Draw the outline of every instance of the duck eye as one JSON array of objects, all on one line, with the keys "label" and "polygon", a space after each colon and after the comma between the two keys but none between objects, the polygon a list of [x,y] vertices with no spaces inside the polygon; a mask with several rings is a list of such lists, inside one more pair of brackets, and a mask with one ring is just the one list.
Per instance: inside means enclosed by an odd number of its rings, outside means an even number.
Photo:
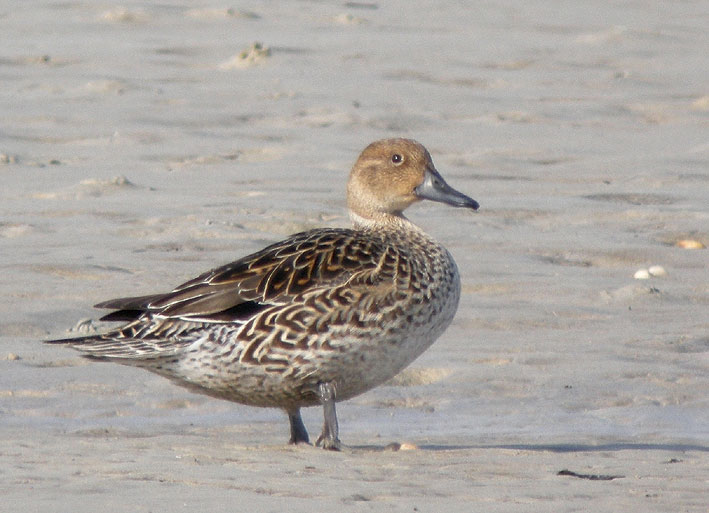
[{"label": "duck eye", "polygon": [[394,154],[393,156],[392,154],[391,161],[395,164],[400,164],[402,161],[403,163],[403,157],[399,154]]}]

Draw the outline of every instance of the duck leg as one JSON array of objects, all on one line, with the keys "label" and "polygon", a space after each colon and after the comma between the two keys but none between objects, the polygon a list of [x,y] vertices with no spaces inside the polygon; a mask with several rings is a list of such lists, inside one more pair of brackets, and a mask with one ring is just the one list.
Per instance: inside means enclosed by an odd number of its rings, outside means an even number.
[{"label": "duck leg", "polygon": [[324,423],[322,432],[316,442],[317,447],[321,445],[324,449],[333,450],[339,450],[341,444],[338,438],[339,430],[336,414],[335,400],[336,398],[336,390],[334,382],[328,382],[324,383],[320,383],[318,391],[324,414]]},{"label": "duck leg", "polygon": [[302,420],[299,407],[294,410],[287,412],[290,424],[290,434],[291,432],[289,443],[292,444],[304,443],[309,444],[309,436]]}]

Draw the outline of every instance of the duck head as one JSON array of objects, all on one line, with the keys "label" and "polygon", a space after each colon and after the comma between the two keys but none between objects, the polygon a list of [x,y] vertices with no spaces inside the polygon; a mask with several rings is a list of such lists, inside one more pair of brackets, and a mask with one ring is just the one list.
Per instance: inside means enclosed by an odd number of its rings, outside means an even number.
[{"label": "duck head", "polygon": [[479,206],[478,202],[449,186],[436,169],[429,153],[420,143],[410,139],[397,138],[376,141],[365,148],[354,165],[350,174],[347,189],[348,207],[353,214],[366,220],[375,220],[388,216],[403,217],[403,211],[413,203],[423,200],[429,200],[443,203],[453,206],[477,210]]}]

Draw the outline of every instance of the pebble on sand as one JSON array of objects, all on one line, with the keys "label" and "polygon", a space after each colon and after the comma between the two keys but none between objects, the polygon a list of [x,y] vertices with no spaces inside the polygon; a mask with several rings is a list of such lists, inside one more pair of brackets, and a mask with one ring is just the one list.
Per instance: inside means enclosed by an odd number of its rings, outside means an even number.
[{"label": "pebble on sand", "polygon": [[693,239],[684,239],[677,241],[675,245],[683,249],[705,249],[706,246],[701,242]]}]

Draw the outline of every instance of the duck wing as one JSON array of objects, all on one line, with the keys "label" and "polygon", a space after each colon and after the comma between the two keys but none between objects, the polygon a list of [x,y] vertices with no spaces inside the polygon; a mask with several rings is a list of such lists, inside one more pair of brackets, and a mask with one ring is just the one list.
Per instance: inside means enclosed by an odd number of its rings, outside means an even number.
[{"label": "duck wing", "polygon": [[128,323],[107,333],[82,337],[48,341],[52,343],[68,344],[96,359],[123,359],[134,362],[175,355],[202,335],[206,327],[221,324],[243,324],[261,319],[263,315],[307,308],[299,306],[316,298],[330,302],[335,301],[344,309],[348,303],[361,301],[363,295],[375,296],[383,289],[391,291],[409,268],[393,246],[384,240],[361,232],[345,229],[319,229],[297,234],[246,257],[207,272],[163,294],[114,299],[100,303],[95,307],[115,310],[101,318],[107,321],[123,321]]},{"label": "duck wing", "polygon": [[319,229],[293,235],[287,239],[236,261],[209,271],[163,294],[113,299],[94,306],[116,310],[101,318],[107,321],[133,321],[147,317],[169,318],[192,322],[242,322],[264,309],[275,305],[291,303],[294,298],[314,290],[334,287],[350,280],[357,276],[373,283],[385,268],[382,258],[387,256],[390,264],[395,260],[390,248],[384,242],[349,229]]}]

